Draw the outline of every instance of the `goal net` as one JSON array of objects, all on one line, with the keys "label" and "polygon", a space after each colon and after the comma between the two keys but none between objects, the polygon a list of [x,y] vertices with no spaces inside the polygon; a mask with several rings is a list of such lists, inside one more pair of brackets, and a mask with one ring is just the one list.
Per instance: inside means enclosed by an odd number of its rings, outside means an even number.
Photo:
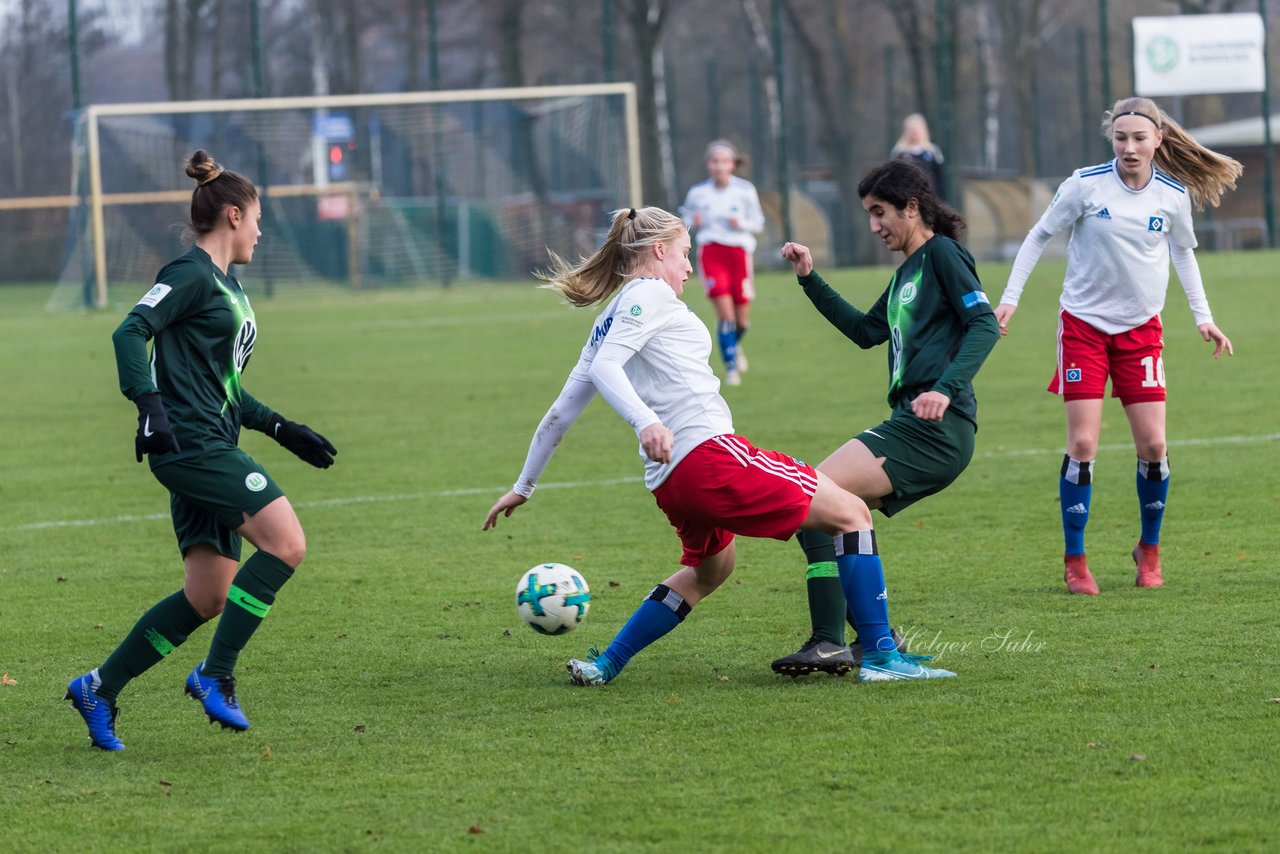
[{"label": "goal net", "polygon": [[256,182],[263,202],[262,232],[252,265],[240,274],[257,292],[322,287],[365,289],[522,278],[546,264],[548,248],[570,258],[595,249],[610,210],[639,203],[639,162],[634,89],[632,83],[538,88],[94,106],[84,111],[77,179],[84,192],[71,210],[66,264],[50,302],[51,308],[111,304],[132,298],[150,284],[159,268],[188,248],[186,230],[193,184],[182,169],[192,152],[202,147],[220,163]]}]

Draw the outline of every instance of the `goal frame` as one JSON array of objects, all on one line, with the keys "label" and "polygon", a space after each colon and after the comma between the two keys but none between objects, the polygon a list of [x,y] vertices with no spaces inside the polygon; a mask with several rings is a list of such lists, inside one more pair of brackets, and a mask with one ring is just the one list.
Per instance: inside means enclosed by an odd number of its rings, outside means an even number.
[{"label": "goal frame", "polygon": [[[628,170],[627,184],[632,206],[639,206],[642,198],[639,127],[636,88],[634,82],[613,83],[365,94],[107,104],[91,105],[85,109],[89,187],[88,198],[93,261],[95,305],[99,310],[107,307],[108,293],[104,207],[108,200],[103,191],[99,141],[99,119],[106,117],[227,112],[245,112],[290,109],[311,109],[453,103],[478,101],[527,100],[600,95],[622,95],[624,102]],[[267,193],[279,193],[281,188],[268,188]]]}]

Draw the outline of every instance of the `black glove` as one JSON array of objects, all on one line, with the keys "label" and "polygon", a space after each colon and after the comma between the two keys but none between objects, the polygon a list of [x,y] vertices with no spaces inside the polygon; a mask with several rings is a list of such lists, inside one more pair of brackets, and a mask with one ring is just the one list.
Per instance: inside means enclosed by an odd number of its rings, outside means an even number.
[{"label": "black glove", "polygon": [[164,409],[160,393],[149,393],[140,396],[133,401],[138,409],[138,428],[135,440],[136,460],[141,464],[144,454],[162,454],[178,452],[180,448]]},{"label": "black glove", "polygon": [[304,461],[318,468],[329,468],[334,462],[333,456],[338,452],[328,440],[305,425],[292,422],[275,413],[268,422],[264,432]]}]

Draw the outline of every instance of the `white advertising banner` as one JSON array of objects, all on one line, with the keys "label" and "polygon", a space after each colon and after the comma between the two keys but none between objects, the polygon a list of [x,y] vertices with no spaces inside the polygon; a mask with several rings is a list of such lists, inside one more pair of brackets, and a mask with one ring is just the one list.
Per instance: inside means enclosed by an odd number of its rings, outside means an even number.
[{"label": "white advertising banner", "polygon": [[1255,13],[1138,17],[1133,19],[1134,45],[1135,93],[1142,96],[1248,92],[1261,92],[1264,87],[1264,30],[1261,16]]}]

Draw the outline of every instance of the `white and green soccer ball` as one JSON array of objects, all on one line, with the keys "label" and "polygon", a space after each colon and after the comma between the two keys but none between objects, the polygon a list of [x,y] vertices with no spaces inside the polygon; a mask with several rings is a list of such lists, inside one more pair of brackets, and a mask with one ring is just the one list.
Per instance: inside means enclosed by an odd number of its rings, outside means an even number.
[{"label": "white and green soccer ball", "polygon": [[516,590],[516,605],[521,618],[533,629],[542,634],[557,635],[572,631],[584,620],[590,606],[590,592],[586,581],[580,573],[571,567],[558,563],[543,563],[530,569],[521,577]]}]

